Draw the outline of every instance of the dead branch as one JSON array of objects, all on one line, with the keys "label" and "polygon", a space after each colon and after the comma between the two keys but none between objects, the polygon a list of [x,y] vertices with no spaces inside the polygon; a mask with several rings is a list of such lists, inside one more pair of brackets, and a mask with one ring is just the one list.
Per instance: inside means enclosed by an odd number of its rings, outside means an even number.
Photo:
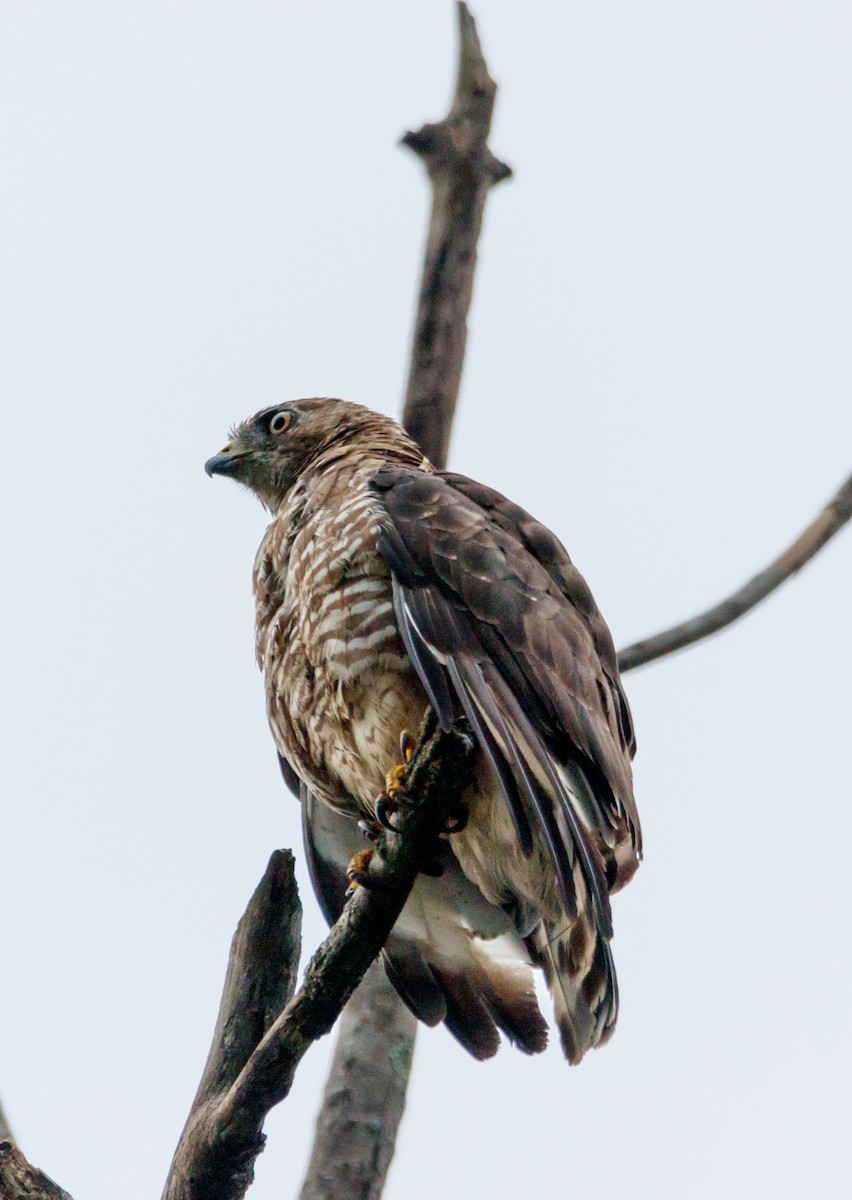
[{"label": "dead branch", "polygon": [[174,1157],[164,1196],[216,1196],[220,1174],[226,1173],[233,1182],[234,1190],[221,1195],[242,1195],[253,1177],[253,1159],[262,1147],[262,1135],[258,1128],[254,1152],[237,1163],[207,1135],[222,1102],[252,1054],[294,993],[301,944],[301,909],[294,871],[294,857],[289,851],[275,851],[232,939],[226,976],[214,1034],[204,1071]]},{"label": "dead branch", "polygon": [[725,600],[701,614],[656,635],[633,644],[618,653],[619,667],[622,673],[661,658],[707,637],[733,623],[753,608],[811,560],[817,553],[852,517],[852,476],[850,476],[816,518],[778,558]]},{"label": "dead branch", "polygon": [[[473,740],[463,721],[445,735],[429,715],[404,782],[412,800],[399,818],[399,832],[388,831],[380,840],[369,869],[370,885],[358,888],[307,968],[300,989],[289,999],[297,958],[294,925],[299,913],[290,853],[277,852],[235,935],[216,1032],[200,1088],[174,1158],[162,1200],[238,1200],[252,1181],[254,1161],[264,1146],[262,1127],[268,1111],[288,1095],[298,1065],[311,1043],[329,1032],[361,978],[380,951],[404,905],[421,865],[434,855],[435,840],[454,803],[469,782]],[[275,975],[273,960],[279,960],[279,996],[289,1001],[270,1026],[266,978]],[[252,1020],[257,1039],[253,1047],[249,1029],[242,1029],[237,1004],[255,996],[261,998]],[[277,859],[282,876],[278,897],[272,894],[268,877]],[[241,1031],[234,1049],[230,1032],[234,1022]],[[254,953],[265,963],[257,980]]]},{"label": "dead branch", "polygon": [[417,1021],[399,999],[380,964],[374,962],[344,1009],[318,1121],[316,1137],[300,1200],[322,1197],[326,1200],[379,1200],[394,1150],[398,1125],[404,1109]]},{"label": "dead branch", "polygon": [[419,131],[406,133],[401,141],[424,161],[432,188],[432,204],[403,419],[406,428],[436,467],[445,465],[463,365],[477,249],[486,198],[492,185],[511,176],[511,169],[492,154],[487,144],[497,87],[488,72],[473,18],[465,4],[459,3],[459,66],[455,93],[449,115],[437,124],[425,124]]},{"label": "dead branch", "polygon": [[4,1200],[71,1200],[71,1196],[43,1173],[30,1166],[17,1146],[11,1140],[0,1140],[0,1197]]}]

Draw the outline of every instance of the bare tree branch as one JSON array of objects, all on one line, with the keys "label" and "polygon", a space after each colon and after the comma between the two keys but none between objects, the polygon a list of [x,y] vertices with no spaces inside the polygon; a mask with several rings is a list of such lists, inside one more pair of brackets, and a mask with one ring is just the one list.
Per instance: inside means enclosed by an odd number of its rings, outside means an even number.
[{"label": "bare tree branch", "polygon": [[[512,175],[510,169],[494,157],[487,145],[497,88],[488,71],[473,18],[465,3],[458,4],[459,56],[456,86],[449,114],[440,122],[406,134],[401,141],[423,159],[431,183],[432,201],[402,423],[437,468],[445,466],[465,355],[468,316],[485,202],[491,185]],[[300,1200],[337,1200],[345,1195],[377,1200],[381,1196],[404,1109],[407,1082],[416,1034],[416,1024],[379,967],[374,967],[365,977],[352,1001],[357,1013],[342,1022],[319,1116],[313,1149]],[[346,1131],[346,1154],[342,1154],[342,1130]],[[408,1064],[403,1079],[398,1064]]]},{"label": "bare tree branch", "polygon": [[11,1140],[0,1140],[0,1197],[4,1200],[71,1200],[70,1195],[41,1172],[30,1166],[17,1146]]},{"label": "bare tree branch", "polygon": [[374,963],[346,1006],[339,1023],[338,1038],[318,1120],[316,1137],[300,1200],[379,1200],[394,1151],[399,1122],[404,1109],[417,1021],[401,1002],[380,964]]},{"label": "bare tree branch", "polygon": [[784,553],[724,601],[701,614],[656,635],[633,644],[620,651],[618,657],[620,672],[625,672],[672,653],[707,637],[731,624],[767,597],[815,556],[818,551],[852,518],[852,476],[850,476],[817,517],[789,547]]},{"label": "bare tree branch", "polygon": [[[410,801],[398,816],[399,831],[383,834],[369,867],[370,885],[358,888],[307,968],[302,985],[257,1044],[234,1079],[233,1074],[248,1047],[249,1038],[240,1039],[239,1051],[232,1052],[228,1030],[237,1017],[235,996],[254,993],[253,981],[242,982],[255,971],[250,949],[266,943],[261,929],[276,929],[275,915],[265,900],[255,907],[256,893],[235,937],[217,1029],[200,1089],[177,1150],[163,1195],[164,1200],[235,1200],[243,1196],[252,1179],[254,1160],[263,1148],[262,1126],[268,1111],[288,1095],[298,1065],[311,1043],[329,1032],[357,984],[380,951],[407,898],[420,867],[434,855],[436,838],[469,780],[474,742],[464,722],[444,734],[430,713],[404,780]],[[289,861],[290,897],[295,898],[291,856],[281,852],[280,858]],[[290,982],[295,965],[292,957],[283,970]],[[264,1024],[268,1010],[262,1006]],[[275,948],[273,958],[284,952]]]},{"label": "bare tree branch", "polygon": [[463,365],[467,333],[466,321],[471,299],[478,241],[486,199],[492,185],[511,176],[510,168],[493,156],[487,144],[497,87],[488,72],[473,18],[465,4],[458,4],[460,41],[459,66],[455,94],[449,115],[437,124],[425,124],[419,131],[406,133],[401,141],[424,160],[432,188],[432,204],[403,419],[406,428],[437,467],[445,466]]}]

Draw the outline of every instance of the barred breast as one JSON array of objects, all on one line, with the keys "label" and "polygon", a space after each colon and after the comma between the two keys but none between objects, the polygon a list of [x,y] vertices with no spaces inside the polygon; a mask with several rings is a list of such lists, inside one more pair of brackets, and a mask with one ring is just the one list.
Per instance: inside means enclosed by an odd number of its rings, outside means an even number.
[{"label": "barred breast", "polygon": [[269,528],[256,560],[257,656],[265,676],[268,719],[279,750],[319,797],[337,808],[372,812],[372,803],[383,785],[384,771],[399,759],[398,739],[401,728],[417,729],[427,700],[404,649],[394,616],[391,576],[375,545],[379,529],[379,504],[367,486],[375,465],[323,475],[296,488]]}]

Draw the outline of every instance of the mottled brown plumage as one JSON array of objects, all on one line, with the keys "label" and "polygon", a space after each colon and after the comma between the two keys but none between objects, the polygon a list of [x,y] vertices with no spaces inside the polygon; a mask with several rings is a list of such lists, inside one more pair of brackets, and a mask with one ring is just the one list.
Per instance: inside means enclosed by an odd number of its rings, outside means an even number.
[{"label": "mottled brown plumage", "polygon": [[342,907],[347,861],[363,845],[356,819],[372,815],[387,770],[397,759],[400,730],[417,728],[429,702],[445,726],[462,712],[469,717],[480,747],[466,828],[449,837],[440,878],[420,877],[384,951],[388,975],[412,1010],[431,1025],[443,1020],[470,1052],[482,1059],[497,1051],[498,1028],[527,1053],[542,1050],[547,1036],[534,997],[529,963],[544,968],[566,1056],[574,1063],[613,1032],[618,1006],[609,897],[634,873],[642,851],[629,765],[636,745],[611,638],[585,583],[555,536],[503,496],[462,476],[436,472],[395,421],[339,400],[312,399],[267,409],[235,430],[230,444],[207,464],[207,472],[231,475],[256,492],[273,516],[256,559],[257,656],[265,677],[268,715],[286,778],[300,790],[309,865],[324,912],[332,920]]}]

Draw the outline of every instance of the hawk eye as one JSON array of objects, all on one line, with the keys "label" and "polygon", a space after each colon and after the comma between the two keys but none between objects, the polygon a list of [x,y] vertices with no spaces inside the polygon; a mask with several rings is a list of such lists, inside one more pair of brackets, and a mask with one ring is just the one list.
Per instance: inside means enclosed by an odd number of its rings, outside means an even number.
[{"label": "hawk eye", "polygon": [[284,433],[289,427],[292,421],[292,414],[285,411],[274,414],[269,423],[269,430],[271,434],[278,435]]}]

